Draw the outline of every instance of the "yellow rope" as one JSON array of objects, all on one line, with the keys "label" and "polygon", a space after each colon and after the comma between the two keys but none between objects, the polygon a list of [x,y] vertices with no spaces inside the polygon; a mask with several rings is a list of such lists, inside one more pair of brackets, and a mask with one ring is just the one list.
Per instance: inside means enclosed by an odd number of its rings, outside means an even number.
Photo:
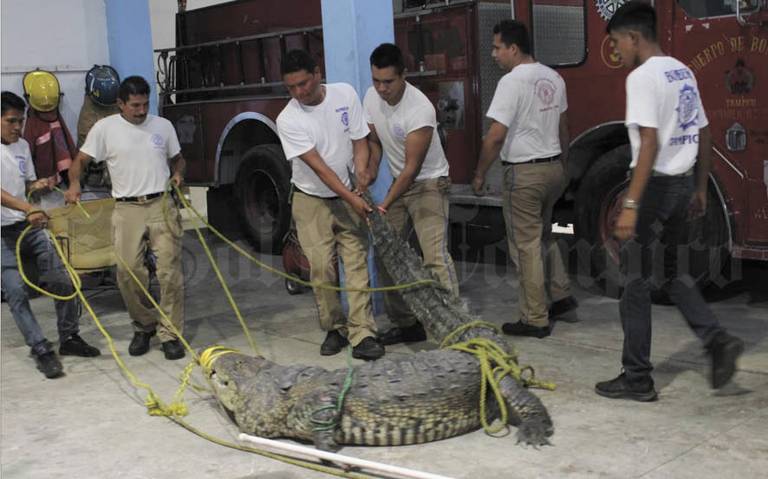
[{"label": "yellow rope", "polygon": [[[508,353],[495,342],[487,338],[473,338],[462,343],[452,344],[454,340],[466,331],[475,328],[485,328],[498,331],[498,327],[491,323],[480,321],[473,321],[457,328],[446,337],[441,344],[441,348],[453,349],[474,355],[480,364],[481,374],[480,397],[480,421],[486,433],[490,435],[496,434],[507,427],[508,413],[507,404],[500,390],[500,382],[505,376],[509,375],[524,386],[552,390],[556,387],[554,383],[537,380],[533,368],[529,366],[520,366],[515,352]],[[492,391],[500,413],[500,423],[494,427],[488,420],[488,412],[486,408],[486,402],[489,386]]]},{"label": "yellow rope", "polygon": [[205,220],[201,214],[188,202],[177,186],[173,185],[176,190],[177,195],[184,207],[188,209],[213,233],[240,254],[263,269],[284,278],[307,287],[336,291],[340,292],[344,291],[353,292],[389,292],[412,288],[417,286],[434,285],[442,288],[442,286],[438,281],[431,279],[421,280],[398,285],[370,288],[357,288],[341,287],[326,283],[309,282],[297,277],[281,271],[260,261],[252,255],[230,240]]}]

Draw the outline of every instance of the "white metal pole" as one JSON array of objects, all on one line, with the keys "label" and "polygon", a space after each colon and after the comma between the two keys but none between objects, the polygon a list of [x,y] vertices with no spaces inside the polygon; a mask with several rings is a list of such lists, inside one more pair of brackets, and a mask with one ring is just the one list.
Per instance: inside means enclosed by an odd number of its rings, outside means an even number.
[{"label": "white metal pole", "polygon": [[294,444],[263,438],[242,433],[238,436],[241,441],[245,441],[283,451],[302,454],[317,458],[359,467],[370,470],[385,473],[394,474],[400,477],[419,479],[451,479],[450,477],[424,472],[414,470],[356,458],[335,453],[328,452],[305,446]]}]

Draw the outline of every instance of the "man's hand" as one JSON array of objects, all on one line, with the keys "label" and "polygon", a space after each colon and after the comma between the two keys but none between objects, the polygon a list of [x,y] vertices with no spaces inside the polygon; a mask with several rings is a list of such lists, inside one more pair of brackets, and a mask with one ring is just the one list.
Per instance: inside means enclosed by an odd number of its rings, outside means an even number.
[{"label": "man's hand", "polygon": [[362,197],[358,196],[354,196],[350,202],[350,204],[358,215],[367,220],[367,215],[373,210],[368,204]]},{"label": "man's hand", "polygon": [[171,178],[171,182],[175,187],[179,188],[183,185],[184,179],[181,173],[177,172],[173,174]]},{"label": "man's hand", "polygon": [[637,210],[633,209],[623,208],[617,220],[614,231],[614,236],[621,241],[626,241],[634,237],[637,220]]},{"label": "man's hand", "polygon": [[704,191],[696,190],[691,199],[689,207],[689,217],[692,219],[703,217],[706,212],[707,204],[707,194],[706,190]]},{"label": "man's hand", "polygon": [[34,227],[39,228],[43,228],[47,226],[48,218],[45,212],[41,210],[31,210],[31,213],[28,213],[27,217],[27,221]]},{"label": "man's hand", "polygon": [[356,187],[356,191],[358,194],[362,194],[366,192],[371,182],[371,177],[370,177],[368,169],[363,170],[365,171],[355,171]]},{"label": "man's hand", "polygon": [[485,180],[484,176],[478,176],[476,175],[473,179],[471,184],[474,194],[478,196],[483,196],[485,193],[484,186]]},{"label": "man's hand", "polygon": [[385,215],[387,214],[387,209],[382,203],[381,205],[377,205],[376,208],[380,214]]},{"label": "man's hand", "polygon": [[78,182],[71,182],[70,186],[64,194],[65,202],[69,204],[73,204],[80,201],[81,193],[81,188]]},{"label": "man's hand", "polygon": [[38,191],[48,191],[52,189],[55,185],[55,181],[52,177],[50,178],[45,178],[39,179],[33,182],[29,185],[28,192],[30,193],[34,193]]}]

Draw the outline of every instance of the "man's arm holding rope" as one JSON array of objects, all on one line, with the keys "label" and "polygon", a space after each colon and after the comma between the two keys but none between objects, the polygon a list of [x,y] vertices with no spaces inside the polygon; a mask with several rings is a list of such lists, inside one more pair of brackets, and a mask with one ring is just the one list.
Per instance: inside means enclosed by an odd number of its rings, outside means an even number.
[{"label": "man's arm holding rope", "polygon": [[21,211],[25,213],[27,221],[35,227],[45,227],[47,223],[48,218],[45,212],[23,199],[15,197],[2,188],[1,202],[2,206],[19,211]]},{"label": "man's arm holding rope", "polygon": [[171,181],[175,186],[180,188],[183,184],[184,180],[184,176],[186,168],[186,162],[181,153],[179,153],[173,157],[169,159],[169,166],[171,173]]},{"label": "man's arm holding rope", "polygon": [[65,201],[68,203],[75,203],[79,202],[81,194],[81,187],[80,183],[81,173],[85,167],[93,158],[81,151],[79,151],[68,171],[69,181],[69,189],[64,193]]}]

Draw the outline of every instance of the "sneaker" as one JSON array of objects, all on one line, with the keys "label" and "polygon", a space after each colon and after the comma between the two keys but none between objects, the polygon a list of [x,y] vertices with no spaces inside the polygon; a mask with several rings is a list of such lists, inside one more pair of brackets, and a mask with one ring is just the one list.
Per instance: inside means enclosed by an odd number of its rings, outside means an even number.
[{"label": "sneaker", "polygon": [[47,378],[52,379],[63,376],[63,367],[57,356],[52,350],[48,352],[35,357],[37,367]]},{"label": "sneaker", "polygon": [[101,352],[96,348],[87,343],[77,334],[73,334],[67,339],[60,343],[59,354],[63,356],[69,355],[83,357],[95,357],[100,356]]},{"label": "sneaker", "polygon": [[578,307],[578,303],[573,296],[570,296],[554,302],[550,305],[548,312],[549,318],[555,318],[563,315],[571,311],[576,309]]},{"label": "sneaker", "polygon": [[502,330],[505,334],[519,336],[526,336],[540,338],[548,337],[551,333],[551,328],[548,326],[539,327],[530,325],[521,321],[514,323],[507,322],[502,325]]},{"label": "sneaker", "polygon": [[713,389],[719,389],[729,382],[737,370],[736,364],[738,357],[744,352],[744,344],[742,340],[730,335],[724,331],[718,333],[710,342],[707,347],[710,353],[712,365],[711,376],[711,381]]},{"label": "sneaker", "polygon": [[385,353],[385,348],[373,337],[370,336],[363,339],[357,346],[353,347],[352,356],[357,359],[370,360],[375,360],[381,358]]},{"label": "sneaker", "polygon": [[321,346],[320,351],[320,355],[327,356],[334,355],[340,352],[343,348],[349,344],[347,339],[337,330],[332,330],[327,333],[326,337]]},{"label": "sneaker", "polygon": [[425,341],[427,339],[427,335],[421,322],[417,322],[412,325],[405,327],[393,327],[378,336],[379,343],[383,345],[392,345],[400,343],[408,343]]},{"label": "sneaker", "polygon": [[623,372],[619,376],[611,380],[597,383],[595,387],[595,392],[599,395],[614,399],[630,399],[643,402],[655,401],[658,397],[657,393],[654,387],[654,382],[650,376],[644,379],[632,381],[628,380]]},{"label": "sneaker", "polygon": [[140,331],[136,331],[132,340],[130,343],[128,350],[131,356],[139,356],[144,354],[149,351],[149,346],[150,340],[156,333],[156,331],[146,332]]},{"label": "sneaker", "polygon": [[185,351],[183,346],[180,340],[176,339],[168,341],[162,342],[161,346],[165,356],[165,359],[170,360],[175,360],[183,358],[185,355]]}]

